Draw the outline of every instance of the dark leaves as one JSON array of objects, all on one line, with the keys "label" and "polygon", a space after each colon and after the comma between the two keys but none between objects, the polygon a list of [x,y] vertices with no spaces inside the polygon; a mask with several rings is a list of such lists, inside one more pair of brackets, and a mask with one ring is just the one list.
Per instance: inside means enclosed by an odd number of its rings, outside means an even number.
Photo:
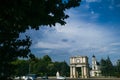
[{"label": "dark leaves", "polygon": [[[5,63],[7,67],[7,64],[9,69],[9,65],[8,64],[13,61],[19,57],[28,57],[28,54],[30,54],[30,50],[29,48],[31,44],[31,41],[29,37],[27,37],[24,39],[19,39],[19,37],[20,33],[24,33],[27,29],[34,29],[38,30],[40,26],[55,26],[56,23],[58,23],[62,25],[64,25],[66,24],[65,19],[67,19],[69,17],[65,12],[66,9],[71,9],[69,8],[79,6],[81,0],[69,0],[64,2],[63,0],[9,0],[0,0],[0,62],[1,66],[0,67],[0,74],[1,74],[8,75],[10,76],[10,74],[1,69],[3,68]],[[1,75],[0,75],[0,79],[1,79]],[[32,54],[31,57],[33,57]],[[6,66],[5,68],[7,68]]]}]

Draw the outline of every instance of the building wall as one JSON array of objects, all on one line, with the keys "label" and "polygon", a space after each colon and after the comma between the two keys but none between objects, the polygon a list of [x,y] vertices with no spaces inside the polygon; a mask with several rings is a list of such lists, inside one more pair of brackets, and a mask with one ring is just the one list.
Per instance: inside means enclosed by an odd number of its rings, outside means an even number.
[{"label": "building wall", "polygon": [[81,75],[82,73],[81,77],[84,78],[88,78],[89,77],[89,73],[88,68],[89,68],[88,61],[88,57],[86,56],[78,56],[74,57],[71,57],[70,60],[70,77],[72,78],[76,78],[80,75],[78,75],[78,71],[76,70],[79,66],[81,69]]},{"label": "building wall", "polygon": [[101,76],[100,66],[99,66],[97,61],[94,55],[92,58],[92,70],[90,72],[90,76],[93,77],[97,77]]}]

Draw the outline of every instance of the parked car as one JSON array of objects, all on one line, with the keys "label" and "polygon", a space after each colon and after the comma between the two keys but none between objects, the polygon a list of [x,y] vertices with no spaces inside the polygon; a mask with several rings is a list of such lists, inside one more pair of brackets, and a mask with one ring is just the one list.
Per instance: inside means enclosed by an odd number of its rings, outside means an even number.
[{"label": "parked car", "polygon": [[19,80],[21,78],[19,76],[15,76],[14,78],[15,80]]},{"label": "parked car", "polygon": [[46,75],[42,77],[41,76],[42,80],[48,80],[48,76]]},{"label": "parked car", "polygon": [[25,80],[36,80],[37,79],[37,75],[35,74],[28,74],[25,78]]},{"label": "parked car", "polygon": [[27,78],[26,76],[24,80],[36,80],[32,78],[34,77],[27,76]]}]

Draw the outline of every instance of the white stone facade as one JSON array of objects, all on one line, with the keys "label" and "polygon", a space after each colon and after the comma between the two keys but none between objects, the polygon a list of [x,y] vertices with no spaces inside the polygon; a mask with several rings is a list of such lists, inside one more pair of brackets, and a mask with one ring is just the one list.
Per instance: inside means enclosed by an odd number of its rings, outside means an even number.
[{"label": "white stone facade", "polygon": [[92,70],[90,72],[90,76],[93,77],[97,77],[101,76],[101,73],[100,66],[96,59],[94,55],[92,57]]},{"label": "white stone facade", "polygon": [[[84,78],[88,78],[89,76],[89,71],[88,58],[87,56],[77,56],[75,57],[71,57],[70,60],[70,77],[73,78],[78,78],[79,77]],[[81,71],[80,73],[78,72]]]}]

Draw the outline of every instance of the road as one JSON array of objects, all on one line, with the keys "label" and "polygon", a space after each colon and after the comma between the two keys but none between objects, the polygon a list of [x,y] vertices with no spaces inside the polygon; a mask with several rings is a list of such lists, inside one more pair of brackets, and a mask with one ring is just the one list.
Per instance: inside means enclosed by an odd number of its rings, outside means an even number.
[{"label": "road", "polygon": [[[120,78],[93,78],[81,79],[76,79],[66,78],[66,80],[120,80]],[[47,80],[59,80],[55,78],[54,78],[50,78]],[[39,78],[39,79],[36,80],[43,80]]]}]

